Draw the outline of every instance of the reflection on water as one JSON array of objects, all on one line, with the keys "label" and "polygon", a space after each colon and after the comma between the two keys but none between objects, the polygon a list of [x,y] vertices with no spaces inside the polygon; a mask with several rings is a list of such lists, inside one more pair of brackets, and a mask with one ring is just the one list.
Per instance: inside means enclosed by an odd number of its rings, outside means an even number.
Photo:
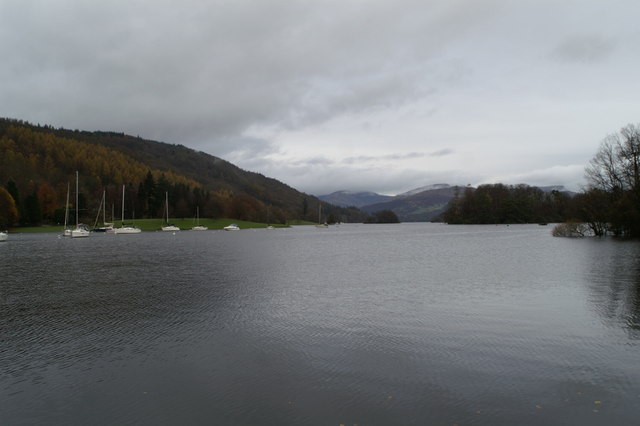
[{"label": "reflection on water", "polygon": [[640,413],[640,374],[637,370],[638,353],[640,245],[629,241],[553,239],[545,226],[449,226],[429,224],[343,225],[323,230],[307,227],[269,231],[148,233],[132,236],[102,235],[80,240],[59,239],[52,235],[17,235],[0,248],[0,341],[0,415],[6,424],[363,424],[632,424]]},{"label": "reflection on water", "polygon": [[594,308],[610,325],[620,327],[627,330],[630,339],[638,340],[640,336],[640,245],[633,241],[618,241],[610,239],[589,241],[589,254],[591,258],[588,269],[584,275],[590,290],[590,300]]}]

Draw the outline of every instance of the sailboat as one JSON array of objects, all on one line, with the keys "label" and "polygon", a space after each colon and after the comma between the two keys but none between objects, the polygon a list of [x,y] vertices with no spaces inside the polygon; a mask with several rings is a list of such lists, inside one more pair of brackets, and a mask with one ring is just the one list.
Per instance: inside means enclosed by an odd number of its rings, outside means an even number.
[{"label": "sailboat", "polygon": [[8,239],[8,232],[4,232],[0,231],[0,242],[9,240]]},{"label": "sailboat", "polygon": [[326,222],[322,223],[321,218],[321,204],[319,204],[319,213],[318,224],[314,225],[318,228],[328,228],[328,224]]},{"label": "sailboat", "polygon": [[169,215],[168,196],[168,192],[165,192],[165,196],[166,200],[165,199],[166,220],[166,225],[161,227],[162,231],[180,231],[180,228],[174,225],[169,223]]},{"label": "sailboat", "polygon": [[70,185],[68,182],[67,194],[66,198],[65,213],[64,225],[63,236],[68,237],[72,236],[71,235],[71,229],[68,228],[69,207],[69,201]]},{"label": "sailboat", "polygon": [[79,178],[78,175],[78,171],[76,171],[76,198],[75,202],[76,206],[76,228],[71,231],[71,237],[74,238],[89,237],[90,233],[89,229],[83,224],[79,223],[79,219],[78,190],[79,186],[78,185]]},{"label": "sailboat", "polygon": [[[113,223],[106,222],[106,191],[103,190],[103,195],[102,199],[96,218],[93,229],[93,232],[109,232],[113,230]],[[103,227],[97,227],[98,220],[101,210],[103,214]]]},{"label": "sailboat", "polygon": [[122,210],[122,226],[119,228],[115,228],[115,234],[136,234],[141,232],[142,231],[138,228],[133,226],[125,226],[124,219],[124,213],[125,207],[124,209],[125,195],[125,185],[123,185]]},{"label": "sailboat", "polygon": [[267,225],[266,229],[270,229],[268,230],[276,229],[270,223],[270,209],[268,205],[267,208]]},{"label": "sailboat", "polygon": [[197,207],[196,220],[196,225],[191,229],[197,231],[201,231],[208,230],[208,227],[200,225],[199,216],[199,207]]}]

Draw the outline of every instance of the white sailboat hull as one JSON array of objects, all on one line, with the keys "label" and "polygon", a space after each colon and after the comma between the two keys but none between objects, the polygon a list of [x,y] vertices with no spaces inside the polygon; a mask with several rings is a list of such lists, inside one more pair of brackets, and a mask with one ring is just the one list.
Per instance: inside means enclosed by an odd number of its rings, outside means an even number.
[{"label": "white sailboat hull", "polygon": [[172,225],[167,225],[169,226],[165,226],[161,227],[162,231],[169,232],[174,231],[172,232],[179,231],[180,231],[180,228],[176,226]]},{"label": "white sailboat hull", "polygon": [[82,228],[77,228],[72,230],[71,231],[71,238],[76,238],[89,237],[90,233],[90,231],[86,229]]},{"label": "white sailboat hull", "polygon": [[141,229],[140,229],[136,227],[123,227],[121,228],[116,228],[114,231],[115,234],[136,234],[141,233]]},{"label": "white sailboat hull", "polygon": [[5,241],[9,240],[8,239],[8,233],[2,232],[0,232],[0,242]]}]

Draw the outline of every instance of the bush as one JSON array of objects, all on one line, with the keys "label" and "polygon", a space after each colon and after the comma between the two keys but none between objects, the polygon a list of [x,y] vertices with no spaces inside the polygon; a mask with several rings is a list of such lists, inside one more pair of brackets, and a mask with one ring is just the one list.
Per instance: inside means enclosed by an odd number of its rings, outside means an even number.
[{"label": "bush", "polygon": [[580,237],[584,237],[590,235],[590,231],[588,226],[584,223],[577,221],[574,220],[559,224],[554,227],[551,234],[555,237],[569,237],[573,238]]}]

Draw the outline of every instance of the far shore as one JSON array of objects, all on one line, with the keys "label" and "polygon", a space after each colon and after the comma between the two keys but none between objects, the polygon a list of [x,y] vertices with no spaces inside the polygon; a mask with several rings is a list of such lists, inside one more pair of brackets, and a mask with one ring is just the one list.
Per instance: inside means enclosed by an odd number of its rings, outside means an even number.
[{"label": "far shore", "polygon": [[[309,225],[313,224],[312,222],[298,221],[292,221],[285,224],[271,224],[248,221],[239,220],[227,218],[221,219],[200,219],[199,225],[208,227],[209,230],[221,230],[226,226],[233,224],[237,224],[242,229],[252,229],[265,228],[269,226],[276,228],[284,228],[297,225]],[[42,226],[22,227],[16,227],[8,229],[10,233],[62,233],[64,229],[64,225],[40,225]],[[132,225],[149,232],[156,231],[160,231],[165,222],[161,219],[139,219],[131,221],[125,221],[125,225]],[[182,230],[191,230],[197,223],[192,219],[173,219],[170,223],[177,226]],[[114,223],[114,227],[119,227],[123,224],[119,221]],[[76,227],[73,224],[70,228]],[[96,226],[101,226],[101,223]]]}]

